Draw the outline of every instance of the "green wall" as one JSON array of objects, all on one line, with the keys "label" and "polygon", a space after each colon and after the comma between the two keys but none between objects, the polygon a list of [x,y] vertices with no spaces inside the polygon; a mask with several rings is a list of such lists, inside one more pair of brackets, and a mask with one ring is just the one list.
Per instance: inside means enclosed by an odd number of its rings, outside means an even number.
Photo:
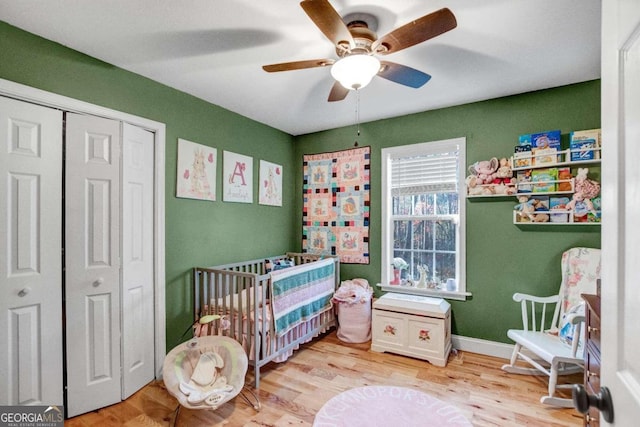
[{"label": "green wall", "polygon": [[[345,149],[353,145],[355,130],[353,126],[296,137],[284,133],[145,78],[110,65],[18,29],[0,21],[0,78],[166,123],[166,278],[167,348],[172,348],[192,321],[192,298],[190,269],[197,265],[210,265],[265,256],[300,249],[301,224],[301,166],[303,154]],[[361,124],[360,146],[370,145],[372,149],[370,265],[342,265],[342,278],[364,277],[375,284],[380,278],[380,149],[384,147],[467,136],[467,162],[510,154],[519,134],[561,128],[564,139],[569,131],[600,126],[600,82],[594,81],[570,86],[369,123]],[[519,325],[519,308],[510,298],[514,291],[551,295],[556,290],[560,277],[558,260],[562,250],[577,245],[600,247],[600,229],[595,227],[550,227],[524,231],[511,223],[511,210],[516,200],[467,201],[467,288],[474,296],[465,302],[453,301],[453,332],[460,335],[506,342],[506,328]],[[279,208],[250,204],[199,201],[175,198],[175,174],[178,137],[218,148],[219,155],[225,150],[252,156],[254,160],[254,194],[257,187],[258,160],[262,159],[284,165],[283,206]],[[217,195],[221,194],[221,166],[218,162]]]},{"label": "green wall", "polygon": [[[293,138],[289,135],[179,91],[89,57],[0,22],[0,78],[158,121],[166,124],[166,279],[167,349],[173,348],[193,320],[193,310],[190,269],[195,266],[206,266],[282,253],[296,247],[295,228],[290,225],[296,222],[294,176],[298,165],[294,157]],[[217,189],[218,201],[212,202],[176,198],[176,162],[178,137],[217,148],[220,160],[223,149],[252,156],[254,160],[254,204],[226,203],[221,201],[221,159],[218,163]],[[283,165],[283,207],[270,207],[257,204],[258,164],[260,159]]]},{"label": "green wall", "polygon": [[[372,285],[380,281],[381,265],[380,149],[387,147],[461,137],[467,140],[467,164],[493,157],[505,157],[511,155],[520,135],[554,129],[562,130],[563,144],[568,145],[569,131],[600,127],[600,80],[443,109],[361,124],[359,146],[371,145],[371,192],[370,265],[342,265],[341,272],[343,279],[365,277]],[[467,201],[466,271],[468,291],[474,295],[466,301],[452,301],[452,332],[459,335],[509,343],[505,330],[521,325],[520,307],[511,298],[514,291],[538,295],[551,295],[557,292],[560,281],[560,254],[572,246],[600,247],[600,226],[532,226],[520,228],[512,223],[512,208],[517,203],[514,197]],[[352,148],[355,137],[355,126],[296,137],[296,157],[300,160],[303,154]],[[301,188],[301,172],[298,178],[297,188]],[[298,213],[302,202],[298,198]],[[302,232],[297,229],[298,240]]]}]

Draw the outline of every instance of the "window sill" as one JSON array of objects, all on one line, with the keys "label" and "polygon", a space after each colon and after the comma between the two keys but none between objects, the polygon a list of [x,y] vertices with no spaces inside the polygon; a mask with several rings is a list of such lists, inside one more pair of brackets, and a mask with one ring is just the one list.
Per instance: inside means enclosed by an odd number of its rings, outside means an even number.
[{"label": "window sill", "polygon": [[386,285],[378,283],[377,285],[382,291],[422,296],[437,297],[447,299],[466,301],[467,297],[471,296],[472,294],[468,292],[455,292],[442,290],[422,288],[418,288],[410,286],[398,285]]}]

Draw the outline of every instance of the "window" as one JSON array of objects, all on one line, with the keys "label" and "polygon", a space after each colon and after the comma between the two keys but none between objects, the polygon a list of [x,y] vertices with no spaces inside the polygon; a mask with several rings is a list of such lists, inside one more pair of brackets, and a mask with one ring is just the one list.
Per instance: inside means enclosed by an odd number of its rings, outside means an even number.
[{"label": "window", "polygon": [[403,285],[402,290],[411,293],[442,296],[464,299],[466,294],[465,283],[464,218],[465,197],[464,174],[466,138],[447,140],[382,149],[382,290],[401,291],[396,285]]}]

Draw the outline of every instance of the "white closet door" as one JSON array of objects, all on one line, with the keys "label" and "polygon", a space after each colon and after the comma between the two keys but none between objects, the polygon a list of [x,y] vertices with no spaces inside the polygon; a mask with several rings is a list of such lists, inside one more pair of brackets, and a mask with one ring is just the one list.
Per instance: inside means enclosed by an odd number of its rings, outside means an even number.
[{"label": "white closet door", "polygon": [[67,369],[67,412],[70,417],[121,401],[120,299],[120,122],[96,117],[68,113],[66,123],[65,206],[65,290]]},{"label": "white closet door", "polygon": [[123,127],[122,222],[122,266],[123,270],[122,291],[123,400],[154,379],[154,247],[153,236],[154,214],[154,133],[124,123]]},{"label": "white closet door", "polygon": [[62,123],[62,112],[6,98],[0,98],[0,344],[0,405],[27,405],[32,404],[63,405],[62,369],[62,272],[61,237]]}]

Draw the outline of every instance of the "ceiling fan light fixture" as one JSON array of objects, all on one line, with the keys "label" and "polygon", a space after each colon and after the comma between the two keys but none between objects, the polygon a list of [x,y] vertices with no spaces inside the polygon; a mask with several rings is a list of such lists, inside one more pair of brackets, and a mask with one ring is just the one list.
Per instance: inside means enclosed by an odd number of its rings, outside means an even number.
[{"label": "ceiling fan light fixture", "polygon": [[380,71],[380,61],[375,57],[365,54],[354,54],[342,58],[333,64],[331,68],[331,74],[344,88],[352,90],[361,89],[368,85],[373,77]]}]

